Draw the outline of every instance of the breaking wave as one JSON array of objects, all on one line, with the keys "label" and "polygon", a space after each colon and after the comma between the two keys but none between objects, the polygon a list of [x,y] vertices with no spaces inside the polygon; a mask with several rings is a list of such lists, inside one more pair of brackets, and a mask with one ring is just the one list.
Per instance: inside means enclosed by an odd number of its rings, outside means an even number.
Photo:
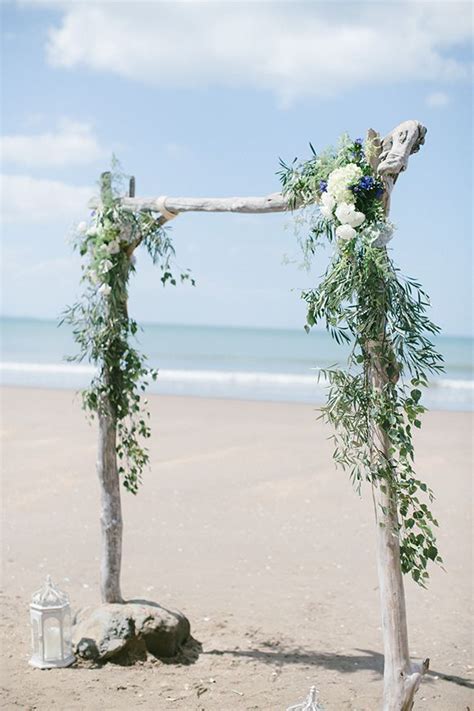
[{"label": "breaking wave", "polygon": [[[245,399],[321,402],[326,381],[318,373],[316,368],[308,373],[290,373],[255,371],[206,370],[202,369],[160,369],[157,382],[150,388],[152,392],[168,394],[191,395]],[[96,370],[89,364],[67,363],[0,362],[0,373],[2,385],[49,387],[84,387]],[[447,378],[439,378],[432,381],[425,397],[426,404],[430,407],[445,409],[473,409],[474,380]]]}]

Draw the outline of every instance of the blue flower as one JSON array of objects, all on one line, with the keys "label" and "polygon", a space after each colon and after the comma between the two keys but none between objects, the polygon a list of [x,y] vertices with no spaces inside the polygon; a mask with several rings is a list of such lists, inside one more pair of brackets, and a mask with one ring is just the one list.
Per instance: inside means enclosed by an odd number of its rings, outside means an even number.
[{"label": "blue flower", "polygon": [[323,180],[320,180],[319,185],[320,192],[322,193],[327,191],[327,181]]},{"label": "blue flower", "polygon": [[376,190],[375,197],[377,198],[381,198],[384,192],[384,188],[382,186],[378,186]]},{"label": "blue flower", "polygon": [[370,176],[364,176],[360,179],[359,183],[359,187],[361,190],[365,190],[369,191],[375,187],[375,183],[374,179]]},{"label": "blue flower", "polygon": [[355,145],[359,147],[362,147],[363,143],[363,139],[361,138],[356,138],[354,142]]}]

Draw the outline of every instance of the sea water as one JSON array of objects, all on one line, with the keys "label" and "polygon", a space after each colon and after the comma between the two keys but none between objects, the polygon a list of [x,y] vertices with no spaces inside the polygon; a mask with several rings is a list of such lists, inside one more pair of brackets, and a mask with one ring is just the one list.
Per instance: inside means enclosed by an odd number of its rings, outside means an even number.
[{"label": "sea water", "polygon": [[[326,384],[319,371],[336,364],[343,365],[348,351],[334,343],[326,332],[313,329],[308,335],[303,329],[295,330],[153,324],[144,324],[138,335],[138,346],[148,357],[149,365],[159,369],[158,381],[150,387],[150,391],[164,394],[319,403],[324,402]],[[77,353],[70,326],[58,326],[56,321],[19,318],[1,318],[1,382],[6,385],[79,389],[87,385],[95,370],[88,362],[76,363],[68,362],[67,357]],[[440,336],[436,340],[436,345],[445,358],[446,373],[433,377],[423,402],[432,409],[474,410],[473,338]]]}]

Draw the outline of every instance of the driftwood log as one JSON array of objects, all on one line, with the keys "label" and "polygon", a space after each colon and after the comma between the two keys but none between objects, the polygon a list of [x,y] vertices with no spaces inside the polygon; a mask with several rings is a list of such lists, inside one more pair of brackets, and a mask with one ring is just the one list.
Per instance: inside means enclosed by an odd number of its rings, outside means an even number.
[{"label": "driftwood log", "polygon": [[192,198],[186,197],[134,198],[123,197],[122,205],[134,211],[143,211],[162,212],[163,208],[168,213],[174,216],[180,213],[189,212],[220,212],[253,213],[283,212],[288,210],[288,200],[279,192],[262,197],[225,197],[221,198],[205,197]]},{"label": "driftwood log", "polygon": [[[398,504],[395,493],[389,485],[383,489],[374,484],[378,572],[381,599],[384,651],[384,711],[410,711],[414,704],[414,696],[429,665],[428,658],[419,666],[412,665],[409,655],[404,587],[400,563]],[[99,452],[98,471],[102,494],[102,592],[103,602],[122,602],[120,587],[120,570],[122,539],[122,520],[115,448],[116,440],[116,424],[110,415],[104,414],[99,420]],[[289,211],[288,200],[280,193],[273,193],[263,197],[179,197],[135,198],[133,182],[128,196],[121,198],[121,204],[132,212],[145,211],[155,214],[159,223],[163,224],[184,212],[230,212],[262,214]],[[372,166],[382,178],[385,186],[384,207],[388,216],[392,191],[401,172],[406,170],[410,155],[417,151],[423,143],[426,130],[419,122],[411,120],[399,125],[383,139],[372,129],[369,134],[376,151],[369,157]],[[383,388],[385,381],[384,368],[378,364],[373,367],[372,380],[375,388]],[[378,438],[388,460],[388,446],[384,433],[378,432]],[[90,207],[98,207],[101,201],[96,199],[90,202]]]},{"label": "driftwood log", "polygon": [[[120,585],[123,527],[121,504],[120,485],[117,461],[117,423],[108,396],[103,397],[98,417],[99,431],[97,470],[101,494],[101,595],[103,603],[119,603],[123,602]],[[101,175],[101,197],[105,202],[112,197],[111,173],[106,172]],[[104,379],[107,383],[109,376],[105,365]],[[128,308],[126,302],[122,308]]]},{"label": "driftwood log", "polygon": [[[409,652],[405,597],[403,579],[400,562],[398,504],[392,483],[384,479],[382,487],[381,482],[372,484],[374,493],[377,545],[377,562],[382,615],[382,622],[384,649],[384,694],[383,711],[411,711],[414,704],[414,696],[429,665],[429,658],[418,666],[411,663]],[[385,187],[384,200],[385,213],[389,214],[391,193],[400,173],[406,170],[410,155],[418,151],[424,140],[426,129],[416,121],[405,121],[381,141],[375,131],[370,130],[368,136],[375,145],[376,151],[372,165],[382,179]],[[372,350],[374,362],[371,374],[372,382],[375,388],[382,389],[388,381],[386,370],[375,354],[380,350],[375,343]],[[379,446],[387,461],[390,461],[389,444],[384,433],[379,430],[376,434],[379,441]]]}]

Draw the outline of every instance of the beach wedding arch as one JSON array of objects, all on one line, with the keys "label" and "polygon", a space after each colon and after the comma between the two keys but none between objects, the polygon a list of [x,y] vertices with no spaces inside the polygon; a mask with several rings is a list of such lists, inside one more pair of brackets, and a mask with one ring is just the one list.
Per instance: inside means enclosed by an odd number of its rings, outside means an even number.
[{"label": "beach wedding arch", "polygon": [[175,272],[173,246],[166,223],[185,211],[258,213],[298,211],[298,222],[308,227],[303,243],[306,260],[311,260],[323,240],[333,245],[332,258],[318,286],[301,294],[307,306],[307,329],[322,321],[337,343],[350,345],[347,368],[329,368],[322,373],[329,383],[327,402],[321,416],[335,428],[334,461],[348,471],[357,489],[366,481],[371,488],[375,504],[378,567],[384,648],[384,711],[409,711],[429,660],[413,665],[409,655],[403,574],[408,572],[419,585],[427,583],[429,562],[442,563],[433,529],[438,525],[429,507],[433,492],[415,475],[412,430],[421,426],[422,392],[430,375],[442,369],[442,360],[429,338],[439,330],[427,317],[428,298],[417,281],[402,278],[386,248],[395,228],[389,219],[391,193],[401,172],[406,170],[410,156],[424,143],[426,129],[413,119],[400,124],[383,139],[370,129],[365,140],[342,138],[338,149],[313,154],[306,162],[280,165],[281,192],[262,197],[200,198],[136,198],[133,177],[125,197],[111,172],[102,174],[100,199],[92,201],[92,220],[78,225],[77,245],[83,258],[83,299],[66,311],[65,320],[71,324],[80,349],[79,358],[87,358],[97,366],[97,373],[84,395],[84,408],[99,418],[98,472],[102,503],[102,549],[101,580],[102,602],[116,607],[123,603],[120,585],[122,526],[120,483],[136,494],[149,455],[143,442],[151,435],[144,396],[148,379],[157,377],[133,342],[138,327],[127,308],[128,281],[134,270],[134,250],[143,245],[160,268],[163,285],[192,279],[188,270]]}]

